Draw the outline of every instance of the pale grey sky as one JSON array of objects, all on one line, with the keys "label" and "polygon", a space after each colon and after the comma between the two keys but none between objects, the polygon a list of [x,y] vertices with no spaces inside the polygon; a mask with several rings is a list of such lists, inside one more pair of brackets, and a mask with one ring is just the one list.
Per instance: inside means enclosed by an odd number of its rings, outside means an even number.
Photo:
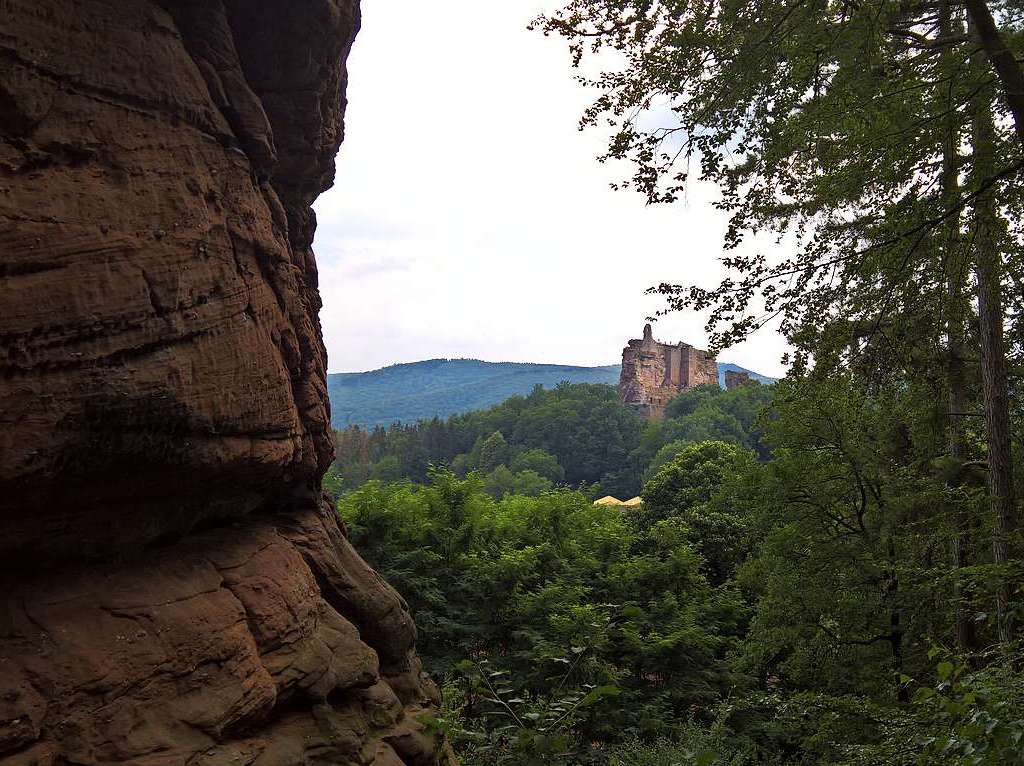
[{"label": "pale grey sky", "polygon": [[[351,56],[346,138],[339,155],[336,185],[316,202],[319,226],[315,243],[324,305],[321,315],[331,372],[370,370],[390,364],[439,357],[591,365],[616,363],[627,339],[639,336],[644,322],[662,303],[643,289],[662,281],[714,285],[723,273],[719,261],[725,218],[709,204],[716,189],[696,182],[685,200],[670,206],[647,207],[639,194],[609,189],[618,174],[594,160],[603,147],[601,134],[577,130],[578,119],[590,97],[573,79],[564,43],[524,29],[546,0],[447,0],[443,3],[373,0],[364,3],[362,28]],[[780,375],[784,343],[778,335],[764,330],[753,339],[719,357],[770,375]],[[656,322],[655,337],[705,345],[704,316],[676,314]]]}]

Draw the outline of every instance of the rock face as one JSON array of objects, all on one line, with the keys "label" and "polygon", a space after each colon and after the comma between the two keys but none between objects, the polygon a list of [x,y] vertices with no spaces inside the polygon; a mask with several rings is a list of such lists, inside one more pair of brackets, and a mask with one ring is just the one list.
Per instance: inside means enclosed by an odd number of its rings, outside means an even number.
[{"label": "rock face", "polygon": [[425,735],[416,717],[437,701],[414,653],[415,629],[403,600],[354,553],[318,485],[332,455],[310,203],[333,182],[335,153],[342,138],[346,57],[359,25],[357,0],[4,0],[0,5],[0,586],[0,760],[5,764],[437,764],[447,760],[442,744]]},{"label": "rock face", "polygon": [[718,383],[718,373],[716,359],[707,352],[682,342],[672,345],[654,340],[651,325],[644,326],[643,339],[631,339],[623,350],[620,379],[618,387],[620,402],[636,407],[646,418],[656,420],[662,418],[666,404],[681,391],[700,385]]},{"label": "rock face", "polygon": [[739,387],[753,385],[759,385],[759,381],[751,377],[749,373],[745,371],[726,370],[724,374],[725,389],[730,390]]}]

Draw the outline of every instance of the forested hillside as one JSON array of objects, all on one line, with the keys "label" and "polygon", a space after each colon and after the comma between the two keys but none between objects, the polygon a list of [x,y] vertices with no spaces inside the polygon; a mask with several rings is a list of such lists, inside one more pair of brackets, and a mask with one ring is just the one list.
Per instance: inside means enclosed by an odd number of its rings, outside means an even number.
[{"label": "forested hillside", "polygon": [[536,494],[555,485],[582,488],[589,493],[613,494],[626,499],[639,493],[643,479],[689,444],[709,439],[722,440],[755,450],[762,458],[766,453],[759,439],[758,413],[770,396],[770,386],[750,385],[728,391],[712,385],[690,390],[671,402],[662,422],[646,422],[618,401],[616,390],[609,385],[561,383],[550,390],[537,386],[527,397],[515,396],[489,409],[403,426],[365,430],[355,426],[337,432],[337,457],[330,477],[341,490],[354,489],[369,480],[428,482],[432,467],[448,467],[461,477],[477,471],[495,498],[507,494]]},{"label": "forested hillside", "polygon": [[[434,359],[411,363],[394,365],[369,372],[329,374],[328,388],[332,411],[332,423],[336,429],[356,425],[363,427],[390,426],[396,423],[410,424],[435,417],[446,418],[452,415],[495,405],[514,395],[527,395],[537,384],[549,389],[562,382],[618,384],[620,365],[589,367],[564,365],[482,361],[471,359]],[[724,386],[724,371],[729,370],[745,371],[764,383],[771,379],[731,363],[719,363],[719,383]]]},{"label": "forested hillside", "polygon": [[[932,391],[898,381],[867,394],[850,375],[831,377],[799,376],[772,386],[694,388],[670,402],[665,423],[644,424],[618,405],[607,386],[566,385],[514,399],[489,410],[407,428],[338,434],[343,457],[354,444],[389,451],[369,473],[394,472],[339,493],[338,508],[358,549],[407,599],[421,629],[420,650],[427,668],[445,684],[445,714],[432,723],[450,734],[467,764],[607,764],[611,766],[671,766],[675,764],[1019,764],[1024,725],[1024,686],[1017,643],[999,645],[995,583],[1001,570],[985,562],[984,524],[967,555],[979,563],[966,572],[949,556],[957,533],[950,507],[984,508],[983,474],[975,468],[952,484],[952,465],[940,459],[942,426]],[[642,489],[642,506],[595,506],[593,498],[621,480],[622,465]],[[466,450],[428,467],[427,445],[445,453]],[[973,653],[958,653],[965,630]],[[958,601],[948,591],[959,582]]]},{"label": "forested hillside", "polygon": [[[1024,760],[1024,542],[1019,521],[1024,461],[1024,289],[1024,10],[1011,2],[841,2],[650,3],[643,0],[568,0],[564,8],[536,19],[533,28],[566,41],[582,82],[598,91],[581,124],[610,138],[602,161],[626,171],[617,187],[639,191],[649,204],[673,204],[696,176],[719,187],[718,207],[729,214],[718,285],[660,282],[665,311],[703,311],[715,345],[729,346],[775,323],[791,345],[786,378],[773,386],[689,390],[668,404],[664,424],[645,424],[618,407],[610,387],[569,385],[512,399],[489,410],[388,431],[346,431],[339,436],[338,507],[357,546],[404,591],[421,624],[424,661],[444,683],[444,713],[429,724],[451,735],[465,764],[648,766],[1022,766]],[[639,492],[641,505],[594,506],[594,494]]]}]

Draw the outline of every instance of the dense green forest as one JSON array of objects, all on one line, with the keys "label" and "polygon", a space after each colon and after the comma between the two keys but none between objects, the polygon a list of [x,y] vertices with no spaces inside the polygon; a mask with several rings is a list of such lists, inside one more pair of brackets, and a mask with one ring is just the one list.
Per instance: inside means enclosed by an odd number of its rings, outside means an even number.
[{"label": "dense green forest", "polygon": [[[711,388],[686,393],[671,405],[664,425],[645,426],[617,408],[609,390],[573,386],[535,393],[463,419],[355,436],[364,457],[342,460],[339,510],[360,550],[406,595],[422,627],[422,654],[445,688],[445,713],[429,724],[449,732],[467,764],[731,764],[1024,765],[1024,696],[1020,527],[1023,322],[1024,9],[1012,2],[648,2],[644,0],[571,0],[563,10],[536,19],[534,28],[567,41],[582,82],[599,91],[581,126],[612,130],[606,159],[652,204],[672,203],[683,194],[691,175],[717,184],[730,224],[724,241],[726,276],[718,286],[656,285],[667,311],[704,311],[715,347],[728,346],[775,320],[791,345],[786,380],[753,391],[749,412]],[[591,484],[621,495],[640,488],[643,506],[627,509],[592,505]],[[514,460],[534,450],[520,466],[552,484],[517,487]],[[755,248],[755,233],[775,235],[775,249]],[[503,465],[514,482],[499,489],[492,476]]]},{"label": "dense green forest", "polygon": [[446,466],[461,478],[472,472],[479,472],[491,494],[498,498],[507,493],[536,494],[553,486],[568,486],[592,495],[611,494],[625,499],[638,495],[644,477],[689,443],[709,439],[719,439],[754,449],[762,456],[766,455],[755,419],[770,395],[769,387],[756,384],[726,391],[716,386],[704,386],[685,393],[669,404],[664,421],[648,423],[619,403],[615,388],[607,385],[562,383],[550,390],[537,386],[527,397],[516,396],[486,410],[456,415],[444,421],[439,419],[370,430],[351,427],[337,433],[337,458],[329,478],[332,488],[353,489],[372,479],[391,481],[405,478],[421,484],[427,481],[431,468]]},{"label": "dense green forest", "polygon": [[[447,468],[430,469],[425,482],[372,480],[339,496],[339,510],[359,551],[408,599],[420,629],[419,650],[428,670],[445,684],[446,716],[431,723],[447,730],[467,764],[554,762],[572,764],[869,764],[1022,763],[1024,688],[1015,645],[999,645],[993,592],[1001,572],[985,562],[985,526],[979,523],[969,572],[950,557],[958,530],[948,510],[966,503],[981,518],[986,495],[980,471],[951,486],[949,463],[941,459],[943,431],[933,390],[901,383],[866,395],[853,376],[822,378],[808,375],[768,387],[687,391],[672,402],[670,413],[705,413],[712,424],[723,410],[710,405],[749,390],[764,404],[753,449],[739,440],[672,440],[646,473],[642,507],[627,509],[592,504],[592,494],[552,486],[560,464],[542,449],[481,448],[481,455],[524,457],[551,478],[543,490],[493,492],[491,475],[471,470],[463,479]],[[565,386],[532,394],[552,405],[592,387]],[[972,653],[961,655],[957,641],[960,621],[969,626]],[[649,430],[678,429],[684,414]]]}]

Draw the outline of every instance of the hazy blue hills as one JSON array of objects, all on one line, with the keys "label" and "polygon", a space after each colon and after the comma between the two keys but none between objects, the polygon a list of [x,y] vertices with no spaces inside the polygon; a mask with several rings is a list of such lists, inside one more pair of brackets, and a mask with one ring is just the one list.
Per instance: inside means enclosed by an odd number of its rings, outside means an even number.
[{"label": "hazy blue hills", "polygon": [[546,364],[491,362],[469,359],[433,359],[412,363],[395,365],[368,372],[333,374],[328,375],[328,388],[331,402],[333,423],[336,428],[357,424],[361,426],[389,425],[395,422],[407,423],[436,416],[445,418],[450,415],[491,406],[517,394],[527,394],[538,384],[550,388],[562,381],[617,384],[620,366],[584,367]]},{"label": "hazy blue hills", "polygon": [[[526,395],[538,384],[550,389],[560,382],[618,384],[620,365],[590,367],[564,365],[482,361],[471,359],[433,359],[418,362],[395,365],[367,372],[329,374],[328,382],[333,424],[337,429],[353,425],[368,427],[387,426],[397,422],[408,423],[437,416],[443,418],[460,413],[489,407],[517,394]],[[724,370],[746,370],[734,364],[719,364],[719,382],[724,384]],[[750,373],[765,382],[771,382],[770,378]]]}]

